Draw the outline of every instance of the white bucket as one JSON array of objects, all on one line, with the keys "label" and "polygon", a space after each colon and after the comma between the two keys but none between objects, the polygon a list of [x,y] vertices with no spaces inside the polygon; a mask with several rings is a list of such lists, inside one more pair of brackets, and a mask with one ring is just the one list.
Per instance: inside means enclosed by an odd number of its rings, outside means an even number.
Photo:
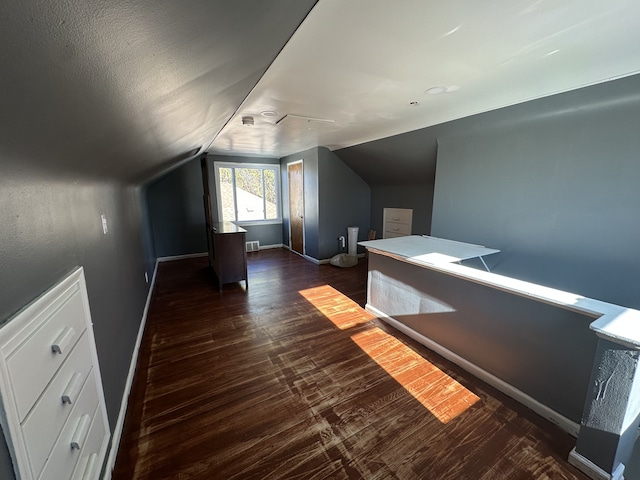
[{"label": "white bucket", "polygon": [[353,255],[353,256],[357,255],[357,247],[359,227],[348,227],[348,255]]}]

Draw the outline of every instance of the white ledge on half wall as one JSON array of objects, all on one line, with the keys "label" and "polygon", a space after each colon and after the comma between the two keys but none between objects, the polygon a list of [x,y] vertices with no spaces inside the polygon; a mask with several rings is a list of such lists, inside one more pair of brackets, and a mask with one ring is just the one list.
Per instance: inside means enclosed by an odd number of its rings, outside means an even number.
[{"label": "white ledge on half wall", "polygon": [[[425,237],[414,235],[405,237],[358,242],[370,251],[408,263],[417,265],[521,296],[533,299],[592,317],[594,321],[589,326],[601,338],[635,349],[640,349],[640,311],[532,283],[458,264],[453,262],[463,259],[445,255],[439,255],[425,247]],[[460,242],[445,240],[454,244],[471,245]],[[500,252],[494,249],[484,249],[492,253]],[[485,247],[470,245],[481,249]]]},{"label": "white ledge on half wall", "polygon": [[[362,242],[371,253],[386,256],[402,262],[441,273],[583,315],[589,323],[589,327],[601,339],[618,345],[613,348],[605,343],[598,342],[593,363],[590,384],[587,394],[580,427],[574,429],[571,421],[554,412],[539,402],[516,389],[495,381],[494,377],[464,360],[460,362],[436,343],[425,337],[414,336],[410,328],[392,318],[390,323],[425,345],[441,349],[436,351],[450,360],[475,374],[474,370],[483,375],[479,377],[517,399],[541,415],[561,425],[568,432],[577,434],[576,446],[569,456],[569,462],[595,480],[622,480],[625,465],[630,459],[629,442],[634,440],[626,432],[636,433],[639,425],[640,405],[637,397],[636,372],[640,366],[636,355],[627,355],[628,350],[640,350],[640,311],[489,272],[454,263],[465,254],[464,244],[459,245],[462,255],[451,255],[451,246],[445,242],[443,252],[433,248],[437,242],[426,243],[424,238],[411,236],[390,245],[385,240]],[[610,385],[610,390],[618,392],[618,395],[605,395],[598,385]],[[597,447],[607,442],[614,448],[602,451]]]}]

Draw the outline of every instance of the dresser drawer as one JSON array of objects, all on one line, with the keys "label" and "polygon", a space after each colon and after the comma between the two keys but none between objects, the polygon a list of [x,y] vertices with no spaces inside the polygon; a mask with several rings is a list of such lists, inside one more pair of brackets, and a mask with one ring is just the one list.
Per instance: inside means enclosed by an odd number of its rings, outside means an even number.
[{"label": "dresser drawer", "polygon": [[[80,457],[87,446],[91,424],[98,408],[98,395],[94,376],[90,373],[83,387],[79,398],[62,430],[40,475],[39,479],[43,480],[56,479],[69,479]],[[73,442],[77,442],[77,449],[72,446]]]},{"label": "dresser drawer", "polygon": [[13,388],[20,423],[21,423],[55,373],[67,357],[86,327],[83,301],[79,290],[75,290],[71,296],[57,309],[52,314],[43,315],[36,330],[7,357],[7,365],[10,382]]},{"label": "dresser drawer", "polygon": [[[99,452],[93,458],[98,470],[102,468],[110,434],[107,422],[100,372],[93,334],[83,268],[79,267],[24,308],[0,328],[0,407],[0,421],[11,455],[17,478],[25,480],[69,480],[82,459],[88,460],[94,451]],[[101,446],[96,450],[94,438],[103,435]]]},{"label": "dresser drawer", "polygon": [[411,235],[412,227],[412,220],[413,210],[411,209],[397,208],[383,208],[383,238],[390,238]]},{"label": "dresser drawer", "polygon": [[389,232],[385,232],[384,238],[390,238],[403,237],[407,235],[397,233]]},{"label": "dresser drawer", "polygon": [[102,463],[102,459],[107,446],[108,437],[103,416],[99,406],[95,413],[89,434],[85,446],[80,452],[80,458],[73,473],[72,480],[97,480],[101,471]]},{"label": "dresser drawer", "polygon": [[22,426],[23,435],[29,454],[31,466],[36,478],[39,474],[62,428],[78,400],[78,396],[92,368],[89,339],[85,332],[65,362],[25,420]]},{"label": "dresser drawer", "polygon": [[407,224],[396,223],[390,222],[385,223],[385,232],[399,236],[405,236],[411,234],[411,227]]},{"label": "dresser drawer", "polygon": [[385,211],[386,218],[384,219],[388,222],[397,223],[411,224],[412,218],[412,209],[402,209],[386,208]]}]

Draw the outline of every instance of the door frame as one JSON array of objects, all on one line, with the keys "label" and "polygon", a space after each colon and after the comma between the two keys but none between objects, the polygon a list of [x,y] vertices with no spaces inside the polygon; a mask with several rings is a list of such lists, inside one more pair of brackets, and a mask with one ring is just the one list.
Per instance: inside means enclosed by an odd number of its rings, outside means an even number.
[{"label": "door frame", "polygon": [[[304,163],[303,158],[286,164],[287,170],[286,181],[287,179],[287,191],[288,195],[287,202],[289,213],[288,239],[289,245],[289,250],[295,253],[298,253],[303,256],[306,256],[306,230],[305,226],[306,214],[305,193],[304,184]],[[289,173],[290,166],[294,165],[296,164],[301,164],[302,180],[301,184],[302,186],[302,205],[303,211],[302,234],[303,244],[302,253],[297,252],[292,249],[291,228],[291,213],[290,196]]]}]

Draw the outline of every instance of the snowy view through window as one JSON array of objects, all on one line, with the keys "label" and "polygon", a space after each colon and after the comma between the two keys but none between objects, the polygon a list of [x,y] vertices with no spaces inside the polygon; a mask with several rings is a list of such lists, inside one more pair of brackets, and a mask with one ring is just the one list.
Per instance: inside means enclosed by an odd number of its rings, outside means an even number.
[{"label": "snowy view through window", "polygon": [[222,221],[254,221],[278,219],[276,170],[271,168],[239,167],[219,167],[218,172],[222,217]]}]

